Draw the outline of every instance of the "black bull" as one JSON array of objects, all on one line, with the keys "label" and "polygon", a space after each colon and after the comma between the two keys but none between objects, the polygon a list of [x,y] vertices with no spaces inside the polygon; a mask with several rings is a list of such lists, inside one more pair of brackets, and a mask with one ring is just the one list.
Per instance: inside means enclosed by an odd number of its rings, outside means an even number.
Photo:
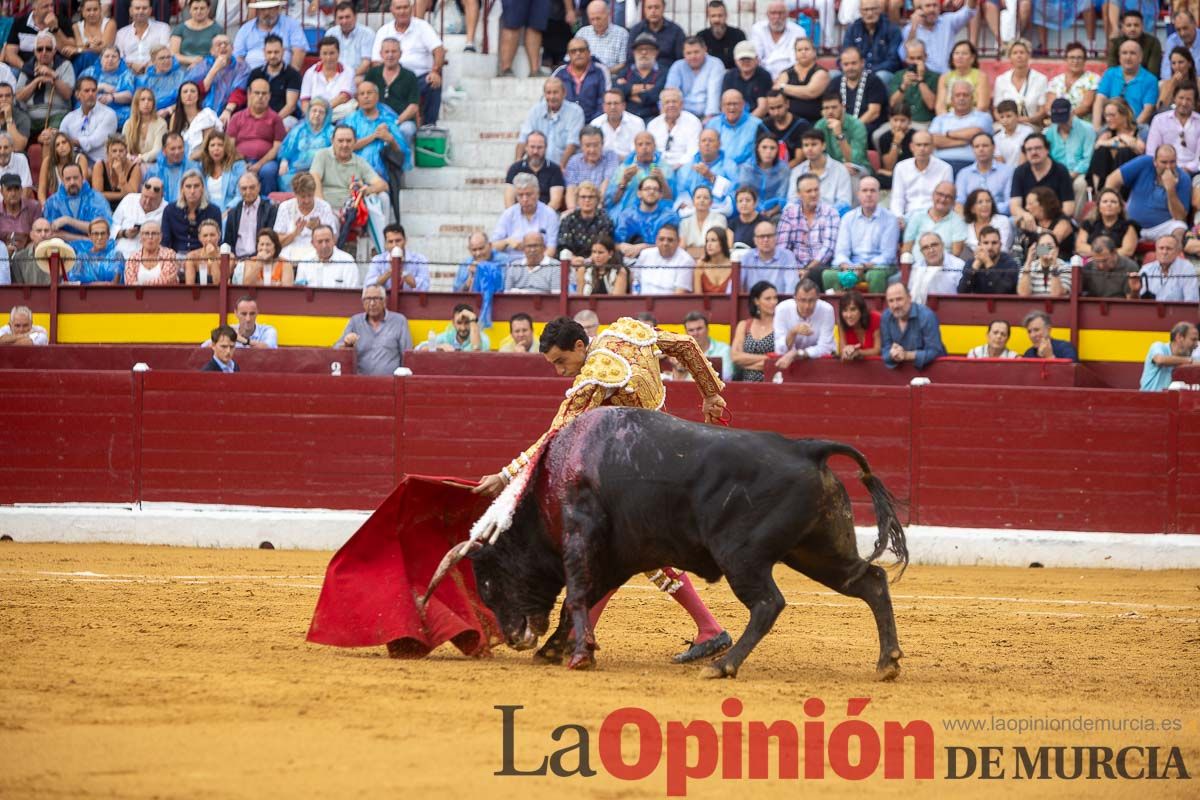
[{"label": "black bull", "polygon": [[[684,421],[661,412],[603,407],[583,415],[553,438],[514,513],[512,526],[492,544],[463,543],[448,554],[429,588],[430,593],[452,563],[469,554],[482,600],[493,610],[511,647],[531,648],[548,628],[550,614],[562,587],[567,586],[559,626],[536,655],[539,660],[560,663],[574,631],[571,667],[590,667],[595,643],[587,620],[591,606],[636,574],[670,564],[714,582],[724,575],[737,598],[750,610],[750,622],[731,650],[705,669],[705,677],[731,677],[773,624],[786,603],[771,574],[778,561],[844,595],[864,599],[875,616],[880,642],[877,676],[890,680],[898,675],[900,651],[885,570],[872,562],[890,548],[903,568],[908,563],[905,534],[894,509],[894,500],[858,450],[844,444],[819,440],[791,440],[773,433],[729,429]],[[844,486],[824,462],[839,453],[856,461],[872,500],[880,531],[873,552],[864,560],[857,551],[851,504]]]}]

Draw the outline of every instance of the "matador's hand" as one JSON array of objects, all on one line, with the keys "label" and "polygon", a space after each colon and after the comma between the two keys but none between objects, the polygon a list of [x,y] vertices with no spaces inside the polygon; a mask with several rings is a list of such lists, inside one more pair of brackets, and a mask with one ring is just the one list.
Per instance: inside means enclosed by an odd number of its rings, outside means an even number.
[{"label": "matador's hand", "polygon": [[506,485],[505,479],[498,473],[482,477],[478,486],[472,489],[472,493],[481,494],[488,497],[494,497],[500,493]]},{"label": "matador's hand", "polygon": [[711,424],[718,424],[726,407],[726,403],[722,396],[718,394],[714,394],[704,399],[702,409],[706,423]]}]

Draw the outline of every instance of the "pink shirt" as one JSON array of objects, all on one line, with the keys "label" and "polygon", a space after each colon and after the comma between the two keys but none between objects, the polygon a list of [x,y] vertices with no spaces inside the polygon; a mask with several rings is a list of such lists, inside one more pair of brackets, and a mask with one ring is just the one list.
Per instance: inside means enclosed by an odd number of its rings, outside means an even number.
[{"label": "pink shirt", "polygon": [[235,140],[238,151],[248,163],[256,162],[269,152],[274,145],[282,142],[286,134],[285,127],[276,112],[268,108],[262,117],[254,117],[247,108],[237,112],[231,118],[226,133]]}]

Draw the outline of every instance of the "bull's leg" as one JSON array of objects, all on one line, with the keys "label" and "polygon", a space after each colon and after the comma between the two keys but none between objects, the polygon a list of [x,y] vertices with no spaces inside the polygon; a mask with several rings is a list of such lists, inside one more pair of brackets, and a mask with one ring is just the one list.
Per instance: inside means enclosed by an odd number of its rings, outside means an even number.
[{"label": "bull's leg", "polygon": [[785,600],[774,581],[771,572],[772,564],[768,562],[764,567],[726,572],[726,577],[735,595],[750,611],[749,623],[732,647],[725,655],[704,668],[701,673],[702,678],[736,677],[739,667],[753,649],[772,627],[779,614],[785,606]]},{"label": "bull's leg", "polygon": [[880,655],[877,664],[877,679],[885,681],[891,681],[898,677],[900,669],[899,659],[904,656],[898,644],[898,637],[894,614],[889,591],[886,571],[878,565],[871,564],[862,575],[840,590],[845,594],[863,599],[869,606],[876,620],[880,644]]},{"label": "bull's leg", "polygon": [[571,628],[571,622],[565,602],[561,608],[559,623],[555,630],[533,657],[534,663],[549,664],[558,664],[562,662],[568,638]]},{"label": "bull's leg", "polygon": [[868,604],[876,620],[880,644],[880,655],[877,665],[877,678],[886,681],[894,680],[899,674],[899,659],[904,656],[898,644],[898,635],[885,570],[858,557],[833,561],[826,557],[817,556],[808,549],[792,551],[783,563],[845,596],[860,598]]},{"label": "bull's leg", "polygon": [[577,533],[564,537],[563,556],[566,581],[566,595],[563,606],[565,614],[569,614],[573,624],[574,646],[568,665],[569,669],[588,669],[595,665],[594,655],[595,641],[589,619],[589,611],[596,598],[596,588],[590,585],[593,565],[589,563],[586,550],[587,546],[584,536]]}]

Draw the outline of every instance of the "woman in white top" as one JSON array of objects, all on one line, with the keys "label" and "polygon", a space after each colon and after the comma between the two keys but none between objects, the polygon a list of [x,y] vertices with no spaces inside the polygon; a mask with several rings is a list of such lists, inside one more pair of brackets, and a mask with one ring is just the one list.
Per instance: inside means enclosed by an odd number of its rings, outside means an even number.
[{"label": "woman in white top", "polygon": [[727,219],[723,214],[712,210],[713,199],[710,189],[706,186],[699,186],[692,192],[692,203],[696,213],[680,221],[679,231],[682,247],[695,259],[701,258],[705,252],[705,235],[713,227],[727,227]]},{"label": "woman in white top", "polygon": [[122,129],[122,133],[127,143],[130,153],[146,164],[153,164],[161,153],[163,136],[167,131],[167,122],[157,113],[155,94],[147,87],[142,87],[135,91],[131,109],[131,114]]},{"label": "woman in white top", "polygon": [[967,198],[963,208],[963,217],[967,224],[966,247],[973,252],[977,249],[979,232],[990,225],[1001,234],[1001,252],[1009,252],[1012,244],[1013,233],[1010,219],[997,212],[993,195],[984,187],[972,191]]},{"label": "woman in white top", "polygon": [[1044,103],[1046,110],[1058,96],[1067,98],[1072,106],[1073,115],[1090,122],[1099,76],[1095,73],[1084,68],[1087,62],[1087,51],[1082,43],[1072,42],[1066,46],[1065,55],[1067,69],[1049,81]]},{"label": "woman in white top", "polygon": [[993,103],[997,104],[1004,100],[1012,100],[1018,105],[1018,121],[1040,128],[1045,115],[1045,100],[1048,89],[1048,81],[1044,74],[1030,68],[1031,48],[1030,42],[1023,39],[1016,39],[1009,44],[1008,55],[1012,68],[997,77],[993,89]]},{"label": "woman in white top", "polygon": [[84,0],[79,9],[81,19],[65,31],[61,26],[55,34],[60,53],[71,60],[77,74],[98,62],[103,50],[114,43],[117,29],[116,23],[112,19],[103,16],[100,0]]}]

